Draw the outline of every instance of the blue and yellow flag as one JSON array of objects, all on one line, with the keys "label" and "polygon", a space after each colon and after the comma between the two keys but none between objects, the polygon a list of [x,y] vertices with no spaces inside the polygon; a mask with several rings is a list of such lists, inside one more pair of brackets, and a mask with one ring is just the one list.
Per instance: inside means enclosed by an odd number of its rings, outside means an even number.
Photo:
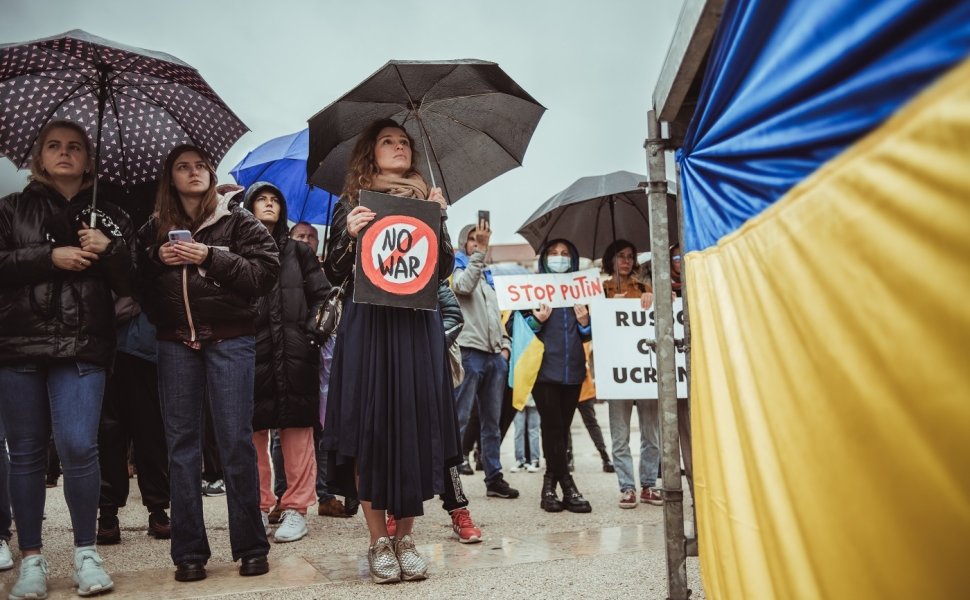
[{"label": "blue and yellow flag", "polygon": [[903,0],[728,0],[707,68],[698,105],[679,157],[686,216],[684,247],[692,333],[692,414],[699,543],[705,591],[709,598],[948,598],[965,596],[970,585],[970,307],[970,2]]},{"label": "blue and yellow flag", "polygon": [[512,346],[510,358],[508,383],[513,390],[513,407],[517,410],[521,410],[526,406],[527,400],[537,378],[544,351],[544,346],[529,326],[519,311],[513,311],[509,317],[513,319],[512,330]]}]

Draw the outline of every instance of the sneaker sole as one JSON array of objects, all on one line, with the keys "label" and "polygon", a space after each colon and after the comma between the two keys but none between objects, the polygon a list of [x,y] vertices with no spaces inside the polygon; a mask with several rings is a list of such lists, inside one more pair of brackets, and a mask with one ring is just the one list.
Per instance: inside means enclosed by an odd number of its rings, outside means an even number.
[{"label": "sneaker sole", "polygon": [[417,573],[419,574],[407,575],[402,574],[401,579],[403,581],[419,581],[427,579],[427,573]]},{"label": "sneaker sole", "polygon": [[[85,597],[96,595],[105,592],[112,590],[114,586],[113,581],[106,586],[98,585],[93,586],[86,590],[82,590],[79,586],[76,591],[78,596]],[[47,598],[46,594],[43,598]]]},{"label": "sneaker sole", "polygon": [[499,492],[487,491],[487,497],[494,497],[506,499],[514,499],[519,497],[519,493],[513,494],[506,494]]},{"label": "sneaker sole", "polygon": [[373,582],[377,584],[384,584],[397,583],[401,581],[400,575],[383,578],[378,576],[371,571],[370,575]]},{"label": "sneaker sole", "polygon": [[308,535],[308,529],[303,531],[298,537],[280,537],[277,532],[273,537],[274,542],[279,543],[286,543],[298,541],[302,539]]},{"label": "sneaker sole", "polygon": [[634,509],[637,507],[637,503],[618,503],[619,508],[624,509]]},{"label": "sneaker sole", "polygon": [[467,538],[463,538],[457,533],[453,532],[453,536],[462,544],[468,544],[479,543],[483,540],[480,537],[474,536]]}]

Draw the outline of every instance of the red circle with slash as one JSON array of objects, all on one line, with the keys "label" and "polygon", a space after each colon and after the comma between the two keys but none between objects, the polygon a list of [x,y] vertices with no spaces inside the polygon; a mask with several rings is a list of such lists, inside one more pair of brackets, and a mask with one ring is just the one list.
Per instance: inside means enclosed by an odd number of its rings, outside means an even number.
[{"label": "red circle with slash", "polygon": [[423,289],[437,270],[438,244],[437,235],[424,221],[405,215],[389,215],[370,224],[361,241],[361,262],[364,273],[370,282],[381,290],[397,295],[411,295]]}]

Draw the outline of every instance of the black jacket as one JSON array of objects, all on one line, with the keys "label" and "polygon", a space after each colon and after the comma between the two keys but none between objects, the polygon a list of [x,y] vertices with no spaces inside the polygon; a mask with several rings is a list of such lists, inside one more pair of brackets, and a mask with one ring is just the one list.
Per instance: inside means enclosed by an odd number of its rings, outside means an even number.
[{"label": "black jacket", "polygon": [[158,339],[169,341],[213,341],[255,334],[256,299],[271,290],[279,275],[279,253],[276,243],[263,225],[245,209],[237,207],[230,210],[228,198],[221,196],[216,211],[193,235],[193,240],[210,246],[206,267],[192,265],[166,266],[158,259],[157,219],[153,216],[138,233],[138,278],[141,305],[157,329]]},{"label": "black jacket", "polygon": [[[286,206],[284,201],[279,219],[271,232],[280,249],[280,276],[269,293],[259,299],[256,323],[256,362],[253,430],[274,428],[309,427],[319,423],[319,348],[311,344],[310,328],[313,316],[325,299],[330,288],[317,257],[307,244],[288,238]],[[282,193],[272,184],[258,182],[249,187],[245,194],[244,207],[251,210],[254,198],[260,190],[270,188],[282,198]]]},{"label": "black jacket", "polygon": [[447,281],[440,283],[438,291],[439,312],[442,320],[445,337],[446,347],[450,347],[457,339],[464,326],[464,320],[462,310],[456,295]]},{"label": "black jacket", "polygon": [[52,260],[53,248],[61,246],[78,246],[77,231],[90,213],[91,189],[83,190],[69,202],[54,189],[38,182],[32,182],[20,193],[12,194],[0,200],[0,364],[51,359],[70,359],[89,362],[107,367],[111,364],[116,343],[112,291],[121,296],[130,295],[134,267],[132,251],[134,232],[127,215],[117,207],[101,199],[98,203],[98,227],[112,242],[92,267],[80,272],[62,270],[55,267]]}]

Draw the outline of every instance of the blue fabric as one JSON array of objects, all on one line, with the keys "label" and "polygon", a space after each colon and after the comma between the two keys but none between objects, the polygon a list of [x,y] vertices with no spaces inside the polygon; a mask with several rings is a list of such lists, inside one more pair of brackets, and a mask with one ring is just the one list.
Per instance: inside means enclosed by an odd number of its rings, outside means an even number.
[{"label": "blue fabric", "polygon": [[278,187],[283,194],[287,205],[287,214],[289,219],[295,222],[304,221],[317,224],[329,224],[338,198],[323,190],[307,184],[307,166],[309,131],[305,129],[299,132],[275,138],[257,147],[230,171],[236,182],[247,188],[257,181],[267,181]]},{"label": "blue fabric", "polygon": [[157,363],[157,351],[156,330],[147,317],[143,311],[116,329],[117,339],[117,351],[135,356],[153,363]]},{"label": "blue fabric", "polygon": [[478,406],[480,425],[481,456],[485,469],[485,483],[491,483],[503,474],[500,458],[501,435],[500,420],[503,398],[509,371],[509,364],[501,353],[490,353],[471,348],[461,348],[462,362],[465,375],[463,381],[455,392],[456,409],[462,440],[469,421],[473,404]]},{"label": "blue fabric", "polygon": [[98,430],[106,375],[103,367],[86,362],[59,361],[48,364],[23,364],[0,367],[0,416],[5,424],[10,456],[9,483],[10,498],[17,525],[19,547],[22,551],[42,548],[42,522],[46,499],[45,476],[49,440],[52,432],[63,470],[64,495],[70,514],[76,547],[94,545],[96,540],[96,521],[101,481],[98,457]]},{"label": "blue fabric", "polygon": [[[455,254],[455,264],[454,269],[466,270],[469,263],[469,257],[464,251],[458,250]],[[490,267],[486,266],[483,272],[486,283],[494,289],[495,287],[493,276]]]},{"label": "blue fabric", "polygon": [[915,0],[728,0],[705,73],[698,105],[679,155],[685,211],[685,251],[706,249],[778,200],[794,185],[877,127],[921,90],[970,54],[970,2],[958,0],[923,1]]}]

